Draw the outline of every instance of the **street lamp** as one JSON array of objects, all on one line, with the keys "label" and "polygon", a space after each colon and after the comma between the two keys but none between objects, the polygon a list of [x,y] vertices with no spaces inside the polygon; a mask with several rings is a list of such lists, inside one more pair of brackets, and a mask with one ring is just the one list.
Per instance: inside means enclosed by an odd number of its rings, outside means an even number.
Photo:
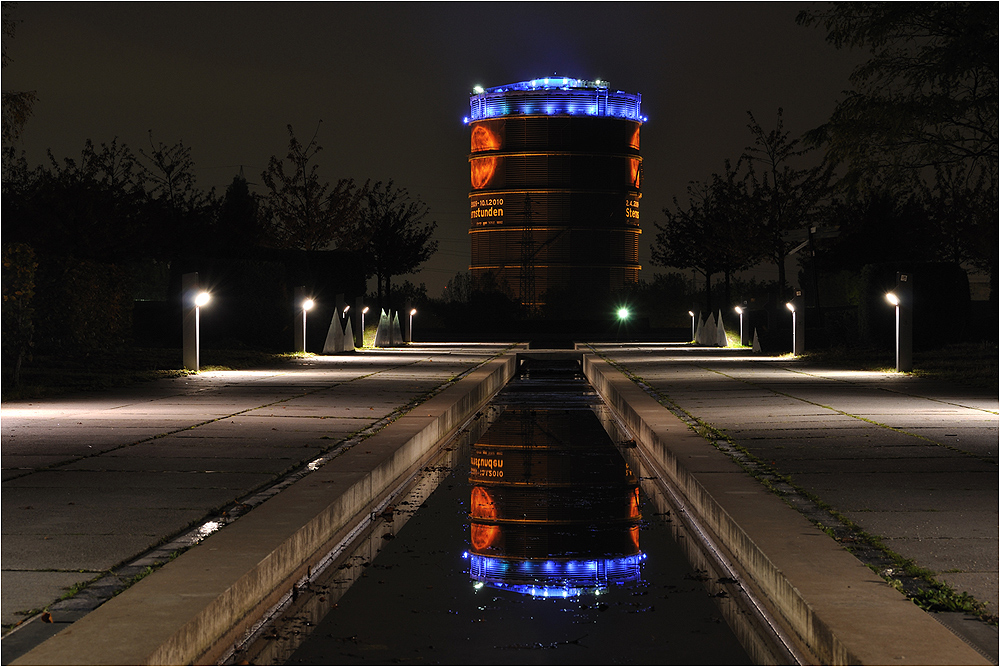
[{"label": "street lamp", "polygon": [[304,286],[295,287],[294,294],[294,300],[301,312],[301,317],[297,317],[295,321],[294,332],[295,352],[306,352],[306,334],[307,312],[315,306],[315,302],[310,297],[306,296]]},{"label": "street lamp", "polygon": [[688,313],[691,318],[691,326],[692,332],[691,337],[692,343],[695,339],[696,331],[696,325],[695,316],[694,312],[689,310]]},{"label": "street lamp", "polygon": [[407,342],[412,342],[412,335],[413,317],[418,311],[414,308],[409,311],[409,324],[407,334],[408,332],[408,338]]},{"label": "street lamp", "polygon": [[896,372],[908,372],[913,370],[912,355],[912,283],[909,279],[909,274],[897,273],[897,285],[893,291],[886,294],[887,301],[895,307],[896,323]]},{"label": "street lamp", "polygon": [[182,354],[184,367],[197,372],[200,368],[200,308],[208,304],[211,299],[211,294],[199,288],[198,272],[182,274],[182,295],[184,305],[182,323]]},{"label": "street lamp", "polygon": [[793,343],[792,350],[793,355],[797,355],[801,354],[800,347],[801,343],[798,328],[798,315],[795,303],[793,302],[787,302],[786,306],[792,314]]},{"label": "street lamp", "polygon": [[792,353],[797,356],[804,353],[805,343],[805,317],[806,313],[804,297],[801,290],[795,290],[795,297],[785,305],[792,313],[793,335],[793,345]]},{"label": "street lamp", "polygon": [[617,316],[619,320],[623,322],[628,320],[630,313],[628,307],[620,307],[617,311]]},{"label": "street lamp", "polygon": [[741,346],[745,346],[744,329],[744,311],[741,306],[736,306],[735,311],[739,314],[740,322],[740,342]]}]

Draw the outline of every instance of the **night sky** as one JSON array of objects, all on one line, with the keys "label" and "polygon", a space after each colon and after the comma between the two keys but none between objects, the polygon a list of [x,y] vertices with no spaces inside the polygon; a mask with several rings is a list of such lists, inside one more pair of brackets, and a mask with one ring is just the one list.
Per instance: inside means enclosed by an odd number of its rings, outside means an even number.
[{"label": "night sky", "polygon": [[611,88],[642,93],[644,175],[640,250],[641,278],[652,278],[649,250],[662,209],[693,180],[703,180],[750,144],[746,112],[751,109],[765,128],[772,128],[778,106],[783,107],[786,128],[796,135],[827,120],[860,54],[837,51],[825,43],[823,31],[795,25],[799,3],[381,3],[19,2],[12,16],[21,21],[6,48],[10,61],[2,73],[4,91],[35,90],[39,97],[22,139],[30,165],[42,162],[49,147],[57,157],[78,156],[88,138],[99,144],[117,138],[135,150],[149,147],[149,138],[170,145],[181,139],[192,151],[199,187],[222,192],[242,166],[250,183],[257,183],[270,155],[285,155],[288,123],[307,142],[322,119],[320,166],[325,179],[392,180],[427,202],[438,225],[439,251],[418,275],[395,278],[427,283],[429,296],[438,297],[449,277],[468,268],[468,131],[463,122],[473,85],[489,87],[553,74],[610,81]]}]

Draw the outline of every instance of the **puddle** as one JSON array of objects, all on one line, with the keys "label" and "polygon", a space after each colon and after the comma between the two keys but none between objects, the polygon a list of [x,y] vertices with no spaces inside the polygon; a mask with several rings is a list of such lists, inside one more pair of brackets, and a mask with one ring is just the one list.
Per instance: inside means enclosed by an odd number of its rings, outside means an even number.
[{"label": "puddle", "polygon": [[648,499],[637,476],[601,425],[599,400],[577,371],[550,368],[533,368],[507,386],[483,414],[484,430],[448,447],[408,496],[382,511],[352,555],[341,558],[323,578],[310,585],[308,601],[292,609],[246,652],[233,656],[234,662],[302,664],[750,664],[751,660],[731,630],[705,581],[714,575],[691,565],[674,538],[669,513]]}]

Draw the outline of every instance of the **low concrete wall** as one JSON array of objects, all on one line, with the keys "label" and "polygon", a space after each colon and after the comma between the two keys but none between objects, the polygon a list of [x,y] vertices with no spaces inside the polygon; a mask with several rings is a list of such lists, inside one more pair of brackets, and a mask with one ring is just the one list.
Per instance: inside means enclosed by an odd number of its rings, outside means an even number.
[{"label": "low concrete wall", "polygon": [[710,445],[632,381],[597,356],[587,354],[583,360],[584,374],[637,438],[637,444],[689,503],[685,509],[713,534],[781,625],[799,644],[799,649],[821,664],[991,664],[985,658],[887,584],[842,547],[747,474],[726,455]]},{"label": "low concrete wall", "polygon": [[274,604],[361,517],[365,516],[400,481],[424,464],[436,444],[477,411],[505,385],[515,372],[515,355],[508,354],[481,367],[323,467],[300,480],[247,514],[26,654],[11,664],[92,664],[99,665],[212,663],[221,657],[265,609]]}]

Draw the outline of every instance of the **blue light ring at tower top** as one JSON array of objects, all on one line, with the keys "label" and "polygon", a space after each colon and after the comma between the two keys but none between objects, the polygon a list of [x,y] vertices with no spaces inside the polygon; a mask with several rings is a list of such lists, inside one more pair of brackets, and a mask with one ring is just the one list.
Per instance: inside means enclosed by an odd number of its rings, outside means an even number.
[{"label": "blue light ring at tower top", "polygon": [[594,82],[566,77],[550,77],[490,88],[473,94],[470,98],[471,121],[510,115],[584,115],[617,117],[642,122],[646,120],[641,111],[641,94],[618,91],[611,92],[605,82]]}]

